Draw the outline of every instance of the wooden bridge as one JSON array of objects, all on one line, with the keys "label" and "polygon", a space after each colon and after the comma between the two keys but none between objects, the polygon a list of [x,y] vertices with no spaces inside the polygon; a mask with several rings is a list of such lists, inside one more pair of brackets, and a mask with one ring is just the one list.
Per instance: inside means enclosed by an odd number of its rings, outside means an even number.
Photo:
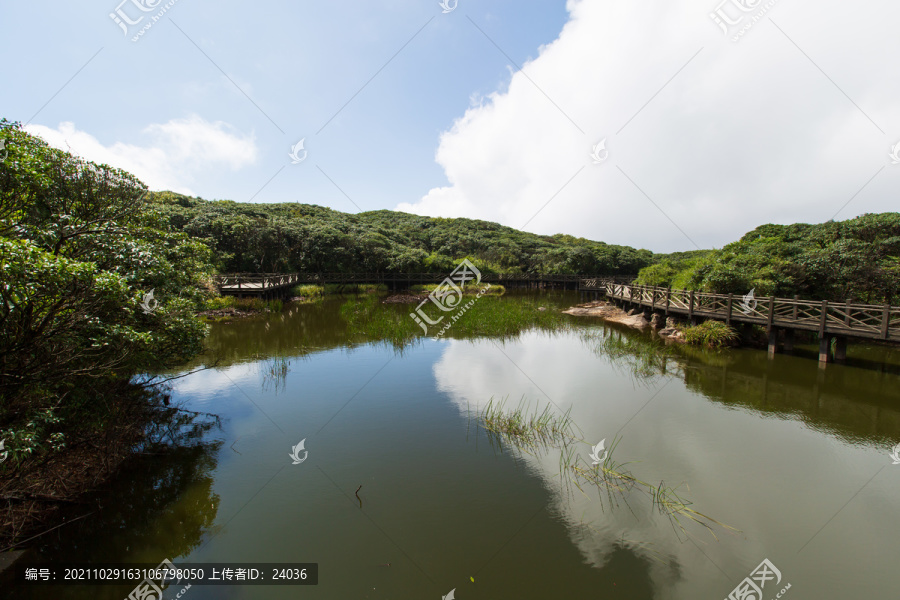
[{"label": "wooden bridge", "polygon": [[236,295],[240,297],[247,295],[270,296],[285,292],[295,285],[301,283],[297,273],[272,273],[266,274],[235,273],[215,276],[215,282],[221,295]]},{"label": "wooden bridge", "polygon": [[[735,323],[753,324],[765,327],[768,334],[770,356],[779,350],[779,332],[783,331],[785,351],[793,348],[793,332],[797,330],[815,332],[820,340],[819,360],[822,364],[846,358],[847,338],[853,338],[900,342],[900,307],[887,305],[874,305],[846,302],[816,301],[770,297],[760,297],[748,302],[741,296],[706,293],[693,291],[605,282],[603,286],[605,294],[609,299],[645,308],[667,316],[671,314],[684,316],[693,323],[700,319],[716,319],[731,325]],[[600,283],[590,285],[587,279],[579,288],[583,290],[599,290]],[[830,352],[832,339],[836,341],[834,355]]]},{"label": "wooden bridge", "polygon": [[[292,287],[299,284],[333,285],[383,284],[392,290],[409,287],[416,284],[439,284],[447,278],[448,273],[230,273],[216,276],[216,283],[222,295],[244,295],[269,297],[286,293]],[[585,276],[576,274],[504,274],[482,273],[481,281],[516,288],[531,288],[578,289]],[[633,277],[619,279],[630,281]]]},{"label": "wooden bridge", "polygon": [[[821,364],[846,358],[847,338],[856,338],[900,343],[900,307],[843,302],[816,301],[770,297],[755,298],[749,304],[740,296],[718,294],[629,284],[633,277],[601,277],[589,278],[575,274],[505,274],[483,273],[480,281],[515,288],[537,288],[578,289],[583,295],[605,296],[611,300],[643,308],[663,316],[678,315],[685,317],[693,324],[700,320],[715,319],[730,325],[737,323],[765,326],[769,339],[769,354],[773,354],[779,350],[779,332],[785,350],[792,350],[795,331],[816,332],[820,341],[819,359]],[[415,284],[439,284],[447,278],[447,273],[231,273],[216,276],[216,284],[222,294],[272,297],[289,292],[292,287],[299,284],[326,285],[383,284],[393,290],[407,288]],[[831,350],[832,340],[836,342],[833,356]]]}]

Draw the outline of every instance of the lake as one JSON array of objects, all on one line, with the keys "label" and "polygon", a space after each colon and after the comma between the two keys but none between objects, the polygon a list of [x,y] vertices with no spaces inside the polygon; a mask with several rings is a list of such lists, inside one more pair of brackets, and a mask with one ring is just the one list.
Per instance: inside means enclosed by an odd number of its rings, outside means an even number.
[{"label": "lake", "polygon": [[[41,539],[32,556],[52,560],[202,563],[319,563],[318,586],[192,586],[182,599],[441,599],[452,591],[458,599],[589,598],[722,600],[768,560],[753,586],[762,583],[763,598],[809,599],[893,598],[900,587],[897,545],[900,534],[900,468],[889,455],[900,439],[900,353],[896,348],[851,345],[848,363],[819,368],[812,345],[768,359],[764,350],[705,351],[681,348],[662,353],[653,335],[571,316],[571,328],[554,331],[532,330],[513,338],[423,338],[401,349],[365,337],[344,322],[340,308],[345,299],[329,299],[317,304],[289,305],[283,313],[214,324],[208,342],[209,354],[182,368],[182,374],[218,359],[217,366],[171,381],[173,403],[191,411],[220,415],[221,422],[188,445],[169,453],[142,456],[85,507],[75,507],[73,515],[98,511]],[[633,477],[652,486],[673,488],[686,506],[739,531],[672,517],[639,485],[614,493],[577,481],[562,464],[573,461],[590,470],[592,449],[602,440]],[[579,440],[528,449],[484,429],[477,416],[492,398],[510,411],[568,413]],[[7,598],[123,598],[131,587],[7,588]],[[530,296],[554,311],[579,302],[574,292],[512,295],[478,302],[518,302]],[[408,313],[415,305],[385,305],[383,309]],[[174,598],[181,588],[172,586],[165,595]]]}]

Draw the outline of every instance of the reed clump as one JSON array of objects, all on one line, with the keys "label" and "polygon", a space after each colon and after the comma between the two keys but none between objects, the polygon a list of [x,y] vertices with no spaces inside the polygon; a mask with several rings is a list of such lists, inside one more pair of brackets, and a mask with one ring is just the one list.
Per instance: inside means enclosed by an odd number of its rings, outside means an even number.
[{"label": "reed clump", "polygon": [[568,413],[560,415],[554,414],[549,404],[541,411],[530,412],[524,397],[514,410],[508,411],[505,407],[507,398],[495,403],[492,397],[480,415],[483,426],[486,430],[503,436],[519,449],[535,451],[542,447],[553,445],[556,440],[574,437],[574,424]]},{"label": "reed clump", "polygon": [[702,322],[700,325],[689,327],[683,330],[685,341],[689,344],[698,345],[713,348],[720,348],[733,345],[739,340],[740,336],[736,330],[722,322],[713,320]]},{"label": "reed clump", "polygon": [[703,526],[718,540],[713,528],[717,526],[734,533],[738,530],[692,508],[692,502],[683,497],[675,487],[667,486],[662,482],[657,486],[641,480],[631,473],[628,462],[619,462],[613,456],[621,440],[616,436],[601,458],[594,452],[591,463],[578,451],[587,443],[575,436],[576,427],[568,411],[562,414],[553,414],[549,405],[542,410],[530,410],[524,399],[512,410],[505,410],[506,399],[496,403],[493,397],[479,415],[480,422],[490,435],[499,436],[513,447],[530,453],[551,448],[560,449],[560,474],[567,483],[573,483],[583,494],[587,485],[596,488],[602,500],[604,494],[613,507],[632,492],[638,492],[649,497],[652,507],[669,520],[675,532],[689,535],[685,527],[687,521]]}]

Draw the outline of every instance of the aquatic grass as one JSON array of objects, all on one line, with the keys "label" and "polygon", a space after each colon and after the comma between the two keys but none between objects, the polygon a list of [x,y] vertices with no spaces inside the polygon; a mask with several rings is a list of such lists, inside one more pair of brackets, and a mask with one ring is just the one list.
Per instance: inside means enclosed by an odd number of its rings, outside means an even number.
[{"label": "aquatic grass", "polygon": [[719,526],[734,533],[738,530],[691,508],[692,503],[679,495],[676,488],[668,487],[663,483],[656,486],[636,478],[627,466],[632,462],[619,462],[613,456],[622,438],[615,436],[601,463],[589,463],[575,447],[575,443],[587,443],[575,436],[576,427],[568,410],[562,414],[552,414],[549,404],[542,410],[530,410],[524,398],[515,409],[506,410],[506,398],[495,403],[493,396],[478,417],[488,434],[492,444],[491,436],[498,436],[517,449],[530,454],[551,448],[560,449],[560,473],[567,486],[572,483],[586,496],[584,486],[591,485],[597,489],[601,499],[605,495],[611,506],[618,506],[620,501],[628,505],[628,494],[635,491],[645,494],[650,498],[652,507],[669,520],[675,530],[689,536],[682,518],[707,528],[717,541],[713,526]]},{"label": "aquatic grass", "polygon": [[265,393],[270,387],[274,387],[274,390],[277,396],[279,391],[284,391],[286,384],[286,378],[290,371],[291,361],[283,357],[276,357],[259,364],[263,374],[262,384],[262,388]]},{"label": "aquatic grass", "polygon": [[627,463],[620,463],[613,458],[613,454],[622,438],[615,437],[606,453],[603,462],[595,465],[593,463],[589,464],[580,454],[573,461],[571,453],[564,465],[565,469],[575,475],[573,482],[583,494],[582,483],[589,483],[594,485],[597,489],[605,492],[611,504],[618,504],[617,499],[625,499],[625,494],[633,489],[638,485],[649,486],[644,482],[638,480],[626,467]]},{"label": "aquatic grass", "polygon": [[341,284],[326,284],[322,285],[312,284],[303,284],[294,286],[291,290],[291,294],[296,297],[303,297],[305,301],[318,301],[322,299],[326,296],[348,294],[362,294],[387,292],[389,288],[384,284]]},{"label": "aquatic grass", "polygon": [[294,297],[301,297],[307,301],[315,301],[323,299],[325,292],[324,286],[311,284],[304,284],[300,285],[297,285],[292,288],[290,294]]},{"label": "aquatic grass", "polygon": [[512,411],[505,410],[508,397],[495,403],[493,396],[480,414],[481,423],[488,432],[501,435],[518,448],[536,451],[554,445],[555,441],[574,437],[574,424],[568,412],[558,415],[554,414],[549,403],[541,412],[528,412],[528,405],[523,397],[518,406]]},{"label": "aquatic grass", "polygon": [[689,344],[704,346],[712,348],[719,348],[733,345],[740,337],[736,330],[722,322],[713,320],[702,322],[700,325],[689,327],[683,330],[685,341]]},{"label": "aquatic grass", "polygon": [[662,481],[658,487],[651,486],[650,491],[654,506],[663,514],[668,517],[674,529],[677,525],[676,535],[679,529],[683,534],[688,535],[679,518],[681,516],[708,529],[711,535],[718,540],[712,525],[716,525],[733,532],[738,532],[739,530],[688,507],[694,503],[683,498],[677,493],[676,488],[666,486]]},{"label": "aquatic grass", "polygon": [[513,337],[533,329],[545,331],[557,331],[572,328],[572,320],[556,309],[548,307],[532,298],[517,298],[513,299],[494,297],[481,297],[454,323],[448,332],[451,337],[476,336],[495,337]]},{"label": "aquatic grass", "polygon": [[341,307],[340,311],[341,315],[348,323],[348,328],[352,334],[364,337],[371,341],[382,341],[388,343],[396,348],[402,348],[414,341],[422,331],[415,322],[406,312],[402,312],[389,305],[382,304],[376,295],[361,299],[348,299]]},{"label": "aquatic grass", "polygon": [[[472,304],[463,310],[440,313],[436,307],[424,306],[434,320],[443,316],[441,321],[428,328],[428,336],[439,336],[456,338],[485,337],[508,339],[513,338],[528,330],[556,331],[567,329],[573,326],[571,321],[557,310],[546,307],[532,299],[521,298],[509,299],[496,297],[471,298]],[[350,332],[355,335],[364,337],[370,341],[384,341],[399,349],[425,335],[423,329],[409,315],[417,309],[417,304],[383,304],[374,296],[348,299],[341,307],[341,316],[347,321]],[[448,324],[452,326],[447,330],[442,329]]]}]

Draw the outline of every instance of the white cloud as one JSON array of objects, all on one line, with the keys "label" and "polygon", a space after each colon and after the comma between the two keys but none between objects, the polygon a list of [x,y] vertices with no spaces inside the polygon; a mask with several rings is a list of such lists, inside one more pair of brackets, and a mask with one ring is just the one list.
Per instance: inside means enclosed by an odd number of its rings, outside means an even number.
[{"label": "white cloud", "polygon": [[144,128],[143,133],[149,142],[145,145],[127,144],[119,141],[107,146],[90,134],[77,129],[73,122],[63,122],[55,129],[40,125],[30,125],[25,128],[28,132],[42,138],[54,147],[64,149],[93,162],[104,163],[131,172],[155,190],[169,190],[192,195],[190,186],[198,176],[220,169],[236,170],[256,162],[259,152],[253,134],[242,135],[225,122],[208,122],[197,115],[182,119],[174,119],[162,124],[152,124]]},{"label": "white cloud", "polygon": [[[450,185],[432,189],[419,202],[399,204],[398,210],[430,215],[481,218],[520,228],[546,204],[525,229],[545,234],[561,232],[661,251],[694,248],[688,237],[702,247],[719,246],[766,222],[821,222],[830,218],[883,166],[891,167],[887,151],[900,137],[900,83],[887,56],[900,56],[900,42],[892,29],[900,15],[898,5],[880,0],[865,10],[834,0],[808,5],[776,4],[737,44],[727,39],[709,17],[718,1],[672,3],[654,6],[605,0],[569,0],[570,19],[556,41],[541,48],[539,56],[512,77],[507,90],[493,94],[481,105],[473,105],[441,137],[436,156]],[[847,218],[866,212],[896,211],[896,191],[900,168],[884,169],[837,218]],[[610,159],[596,166],[590,159],[591,146],[606,137]]]}]

